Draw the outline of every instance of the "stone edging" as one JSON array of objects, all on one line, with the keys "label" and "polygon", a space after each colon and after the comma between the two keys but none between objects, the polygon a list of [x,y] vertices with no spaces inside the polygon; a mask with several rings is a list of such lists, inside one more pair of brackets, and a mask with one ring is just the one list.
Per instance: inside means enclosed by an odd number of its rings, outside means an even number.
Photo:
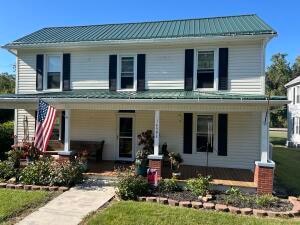
[{"label": "stone edging", "polygon": [[60,186],[62,187],[56,186],[50,186],[32,185],[15,184],[7,183],[0,183],[0,188],[12,189],[27,190],[38,191],[36,190],[51,191],[59,191],[64,192],[70,189],[69,188],[69,187]]},{"label": "stone edging", "polygon": [[253,215],[259,217],[266,217],[264,216],[273,217],[281,217],[285,218],[296,217],[300,217],[300,200],[299,200],[295,197],[289,197],[289,201],[293,204],[293,208],[291,211],[281,212],[277,212],[265,210],[246,208],[240,208],[221,204],[217,204],[210,202],[203,202],[193,201],[179,201],[171,199],[160,197],[146,197],[142,196],[144,197],[138,197],[138,201],[156,202],[157,203],[166,205],[184,207],[189,208],[200,209],[213,210],[221,212],[229,212],[234,214],[249,215]]}]

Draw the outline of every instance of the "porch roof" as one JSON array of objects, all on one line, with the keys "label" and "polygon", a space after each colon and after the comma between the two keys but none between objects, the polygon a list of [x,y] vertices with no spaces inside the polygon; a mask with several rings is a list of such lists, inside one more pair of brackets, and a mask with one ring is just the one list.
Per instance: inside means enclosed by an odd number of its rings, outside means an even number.
[{"label": "porch roof", "polygon": [[[4,94],[0,95],[0,101],[7,100],[36,100],[40,98],[47,99],[101,99],[114,100],[112,99],[121,100],[125,99],[138,100],[178,100],[182,99],[191,100],[231,100],[264,101],[268,101],[268,96],[264,95],[250,94],[242,94],[223,91],[204,92],[198,91],[172,90],[159,90],[133,91],[113,91],[96,89],[88,90],[75,90],[59,92],[48,92],[29,94]],[[287,101],[287,96],[270,96],[270,101]]]}]

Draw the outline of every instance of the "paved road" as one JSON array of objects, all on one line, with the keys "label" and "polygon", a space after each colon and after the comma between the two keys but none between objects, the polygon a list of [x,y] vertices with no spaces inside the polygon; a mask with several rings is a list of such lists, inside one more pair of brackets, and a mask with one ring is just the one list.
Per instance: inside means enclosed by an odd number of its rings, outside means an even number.
[{"label": "paved road", "polygon": [[20,225],[75,225],[80,223],[84,217],[93,211],[98,209],[114,197],[115,193],[114,188],[110,186],[106,186],[104,182],[99,180],[89,180],[83,184],[70,189],[70,190],[60,195],[56,198],[52,200],[44,206],[39,209],[26,217],[17,224]]}]

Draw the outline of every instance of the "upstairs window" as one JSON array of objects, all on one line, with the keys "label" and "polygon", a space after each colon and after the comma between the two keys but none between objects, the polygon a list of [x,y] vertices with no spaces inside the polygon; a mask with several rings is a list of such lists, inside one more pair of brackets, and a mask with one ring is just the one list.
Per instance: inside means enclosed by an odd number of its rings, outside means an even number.
[{"label": "upstairs window", "polygon": [[215,52],[213,51],[198,51],[197,60],[197,74],[196,76],[197,80],[197,84],[196,88],[199,89],[210,89],[214,88],[215,70]]},{"label": "upstairs window", "polygon": [[295,86],[293,89],[293,95],[292,100],[294,105],[296,101],[296,96],[295,98],[296,94],[295,92],[296,92]]},{"label": "upstairs window", "polygon": [[197,122],[196,129],[197,127],[196,134],[196,151],[199,152],[204,152],[208,151],[209,152],[213,152],[213,144],[214,140],[213,129],[213,119],[214,119],[213,115],[198,115],[197,118]]},{"label": "upstairs window", "polygon": [[61,83],[62,65],[62,57],[58,55],[48,55],[47,58],[47,74],[46,85],[47,89],[60,89],[61,87]]},{"label": "upstairs window", "polygon": [[136,73],[136,57],[134,56],[121,56],[120,59],[120,66],[119,83],[119,89],[124,90],[134,90],[136,89],[135,85]]}]

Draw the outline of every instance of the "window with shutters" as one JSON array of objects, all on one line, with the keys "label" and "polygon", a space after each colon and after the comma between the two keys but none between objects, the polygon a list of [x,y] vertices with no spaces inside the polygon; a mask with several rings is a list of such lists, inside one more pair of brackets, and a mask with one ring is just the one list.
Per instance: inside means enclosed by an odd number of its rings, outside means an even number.
[{"label": "window with shutters", "polygon": [[195,76],[195,89],[208,89],[208,90],[217,88],[216,78],[217,76],[217,53],[216,55],[217,50],[208,50],[202,51],[204,50],[198,50],[200,51],[196,51],[196,55],[195,60],[196,60],[195,67],[196,65]]},{"label": "window with shutters", "polygon": [[137,69],[136,60],[136,56],[130,55],[122,56],[121,54],[119,61],[118,86],[118,90],[136,90],[136,67]]},{"label": "window with shutters", "polygon": [[46,79],[44,79],[45,84],[44,87],[49,90],[59,90],[61,89],[62,77],[62,56],[60,55],[47,55],[46,60]]},{"label": "window with shutters", "polygon": [[215,128],[214,121],[214,115],[197,115],[196,120],[196,152],[213,152],[214,144],[214,132]]}]

